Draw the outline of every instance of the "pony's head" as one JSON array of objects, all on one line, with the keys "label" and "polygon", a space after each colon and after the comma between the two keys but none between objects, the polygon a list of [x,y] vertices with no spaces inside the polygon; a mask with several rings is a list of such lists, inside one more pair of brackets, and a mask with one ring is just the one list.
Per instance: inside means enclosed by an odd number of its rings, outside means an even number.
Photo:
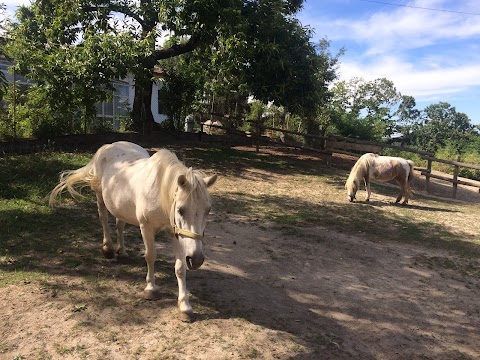
[{"label": "pony's head", "polygon": [[355,199],[356,201],[356,194],[359,188],[359,186],[356,178],[350,175],[345,184],[345,188],[347,191],[347,197],[350,202],[353,202]]},{"label": "pony's head", "polygon": [[177,181],[177,189],[172,210],[171,218],[175,236],[183,252],[183,257],[189,270],[193,270],[197,269],[202,265],[204,260],[203,245],[203,236],[207,221],[207,216],[211,208],[211,201],[207,189],[215,183],[217,176],[204,177],[190,168],[186,173],[178,176]]}]

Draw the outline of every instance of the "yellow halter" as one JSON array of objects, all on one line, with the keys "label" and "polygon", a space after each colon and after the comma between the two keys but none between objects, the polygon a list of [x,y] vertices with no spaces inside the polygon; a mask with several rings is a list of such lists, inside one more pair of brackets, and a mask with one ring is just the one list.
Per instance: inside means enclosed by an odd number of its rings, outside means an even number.
[{"label": "yellow halter", "polygon": [[204,236],[194,232],[192,232],[188,230],[180,228],[175,224],[175,216],[176,198],[178,190],[178,185],[177,187],[174,195],[173,202],[170,214],[170,219],[171,227],[170,232],[178,239],[179,234],[187,237],[202,241],[202,243],[205,239],[205,237]]}]

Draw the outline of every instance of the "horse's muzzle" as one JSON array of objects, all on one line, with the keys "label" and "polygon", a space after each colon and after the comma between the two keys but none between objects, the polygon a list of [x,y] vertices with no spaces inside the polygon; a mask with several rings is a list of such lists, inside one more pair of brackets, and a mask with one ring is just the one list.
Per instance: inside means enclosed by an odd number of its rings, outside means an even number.
[{"label": "horse's muzzle", "polygon": [[190,256],[186,256],[186,260],[187,268],[190,270],[195,270],[199,268],[203,263],[204,262],[204,258],[203,254],[199,255],[195,255],[191,257]]},{"label": "horse's muzzle", "polygon": [[348,196],[348,198],[349,202],[353,202],[355,199],[355,197],[353,196]]}]

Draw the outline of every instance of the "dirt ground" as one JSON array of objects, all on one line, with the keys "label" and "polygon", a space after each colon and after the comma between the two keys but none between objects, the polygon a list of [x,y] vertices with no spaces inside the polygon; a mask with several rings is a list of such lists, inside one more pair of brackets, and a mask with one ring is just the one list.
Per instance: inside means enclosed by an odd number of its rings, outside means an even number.
[{"label": "dirt ground", "polygon": [[[157,278],[164,294],[159,302],[141,300],[145,272],[142,242],[137,229],[129,227],[126,241],[132,260],[127,265],[108,260],[95,264],[81,264],[71,269],[61,269],[52,263],[45,268],[46,278],[0,288],[0,359],[313,359],[480,359],[480,282],[478,278],[460,276],[455,269],[429,267],[417,261],[423,257],[450,256],[445,251],[425,248],[396,242],[373,240],[366,233],[350,234],[330,230],[319,220],[316,226],[302,227],[293,232],[285,231],[269,222],[213,211],[207,227],[206,261],[200,270],[187,273],[187,283],[197,320],[190,324],[178,321],[176,306],[177,290],[170,242],[160,235],[158,244]],[[253,195],[256,191],[254,184],[265,177],[258,171],[244,175]],[[477,191],[462,188],[459,194],[462,199],[480,202]],[[234,179],[221,177],[214,192],[234,186]],[[321,196],[317,189],[302,190],[306,198]],[[100,251],[99,239],[92,239],[92,251]],[[273,181],[282,182],[282,174],[275,174]]]}]

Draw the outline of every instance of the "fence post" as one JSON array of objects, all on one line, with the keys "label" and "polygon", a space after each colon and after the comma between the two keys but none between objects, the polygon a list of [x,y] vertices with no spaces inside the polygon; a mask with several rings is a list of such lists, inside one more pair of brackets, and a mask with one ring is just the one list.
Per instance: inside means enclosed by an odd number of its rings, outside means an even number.
[{"label": "fence post", "polygon": [[425,184],[425,189],[428,195],[430,192],[430,176],[432,169],[432,161],[433,160],[429,159],[427,161],[427,172]]},{"label": "fence post", "polygon": [[[453,183],[453,191],[452,196],[455,200],[456,198],[457,190],[458,186],[458,182],[457,182],[459,171],[459,166],[457,165],[454,166]],[[457,155],[457,162],[460,162],[460,155]]]},{"label": "fence post", "polygon": [[324,140],[324,150],[330,151],[327,154],[327,166],[331,166],[333,162],[333,149],[330,149],[329,146],[329,140],[331,144],[331,142],[332,141],[326,138]]}]

